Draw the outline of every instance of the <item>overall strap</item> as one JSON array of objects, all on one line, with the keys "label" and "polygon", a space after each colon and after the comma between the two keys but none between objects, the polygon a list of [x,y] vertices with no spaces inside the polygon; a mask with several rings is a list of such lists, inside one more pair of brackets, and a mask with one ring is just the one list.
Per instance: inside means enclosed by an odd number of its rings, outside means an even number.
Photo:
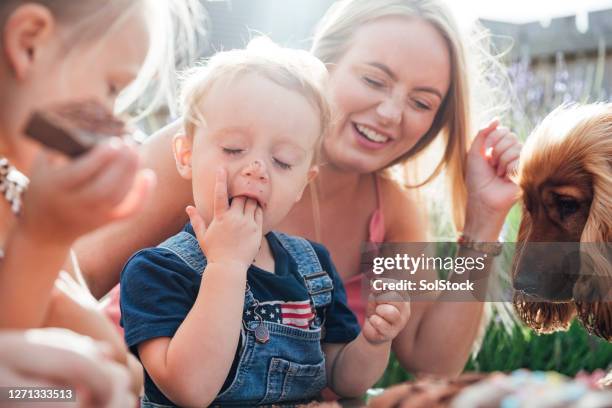
[{"label": "overall strap", "polygon": [[207,263],[207,261],[202,251],[196,238],[188,232],[182,231],[158,245],[158,248],[163,248],[168,250],[177,256],[191,268],[202,275]]},{"label": "overall strap", "polygon": [[327,272],[323,270],[315,251],[311,244],[305,239],[298,237],[291,236],[278,232],[272,232],[277,238],[281,244],[295,261],[298,268],[298,273],[302,276],[312,304],[314,309],[327,307],[331,304],[333,287],[333,281]]},{"label": "overall strap", "polygon": [[[207,260],[201,249],[197,240],[192,234],[182,231],[158,245],[158,247],[166,249],[173,253],[177,256],[191,268],[202,275],[207,264]],[[250,289],[245,291],[245,300],[244,309],[246,310],[255,300],[253,295]]]}]

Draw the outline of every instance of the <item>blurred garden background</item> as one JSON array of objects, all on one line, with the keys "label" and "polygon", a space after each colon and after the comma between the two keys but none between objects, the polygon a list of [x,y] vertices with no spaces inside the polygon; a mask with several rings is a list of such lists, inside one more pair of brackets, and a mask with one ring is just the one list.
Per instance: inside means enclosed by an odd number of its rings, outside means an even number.
[{"label": "blurred garden background", "polygon": [[[612,95],[612,0],[538,1],[517,0],[510,2],[475,0],[448,1],[466,30],[475,22],[491,34],[492,46],[504,72],[505,80],[510,84],[502,119],[521,139],[525,139],[537,123],[549,112],[562,103],[608,101]],[[590,335],[575,321],[568,331],[545,335],[537,335],[513,318],[511,304],[488,304],[488,322],[480,344],[466,365],[468,371],[509,371],[520,368],[535,370],[553,370],[573,377],[581,370],[612,369],[612,344]],[[200,57],[207,57],[216,51],[243,47],[255,33],[265,34],[281,45],[308,49],[314,26],[333,1],[329,0],[210,0],[202,2],[209,16],[206,38],[202,42]],[[432,239],[443,241],[452,240],[448,220],[438,218],[444,208],[432,212],[432,224],[436,227]],[[387,386],[411,377],[392,359],[385,375],[378,385]],[[508,216],[504,240],[514,242],[520,218],[520,209],[517,205]],[[159,129],[169,121],[168,112],[164,111],[147,118],[145,127],[149,130]],[[511,254],[501,259],[499,267],[508,269]]]}]

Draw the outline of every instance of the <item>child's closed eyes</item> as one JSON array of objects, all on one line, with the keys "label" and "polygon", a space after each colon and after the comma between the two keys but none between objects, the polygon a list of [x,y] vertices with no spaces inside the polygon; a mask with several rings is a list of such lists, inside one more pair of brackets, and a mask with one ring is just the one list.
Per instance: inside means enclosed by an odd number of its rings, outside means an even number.
[{"label": "child's closed eyes", "polygon": [[[282,170],[291,170],[295,165],[299,165],[304,159],[305,154],[303,153],[302,149],[295,147],[286,145],[279,148],[274,148],[273,152],[270,156],[270,162],[275,166]],[[248,148],[234,145],[222,145],[221,149],[225,155],[239,157],[244,154],[248,153]]]},{"label": "child's closed eyes", "polygon": [[[291,170],[293,166],[292,164],[288,163],[287,163],[276,157],[272,157],[272,162],[278,167],[283,170]],[[228,155],[233,156],[237,156],[245,152],[245,149],[235,148],[222,147],[223,152]]]}]

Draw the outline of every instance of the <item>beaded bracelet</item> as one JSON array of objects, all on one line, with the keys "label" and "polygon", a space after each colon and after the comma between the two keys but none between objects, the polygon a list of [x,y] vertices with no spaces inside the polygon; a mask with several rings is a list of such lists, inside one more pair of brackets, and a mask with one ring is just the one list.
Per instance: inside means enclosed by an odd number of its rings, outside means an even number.
[{"label": "beaded bracelet", "polygon": [[465,248],[473,250],[488,255],[493,256],[497,256],[501,254],[502,250],[502,242],[481,242],[475,241],[465,234],[461,234],[458,239],[457,242],[459,246]]}]

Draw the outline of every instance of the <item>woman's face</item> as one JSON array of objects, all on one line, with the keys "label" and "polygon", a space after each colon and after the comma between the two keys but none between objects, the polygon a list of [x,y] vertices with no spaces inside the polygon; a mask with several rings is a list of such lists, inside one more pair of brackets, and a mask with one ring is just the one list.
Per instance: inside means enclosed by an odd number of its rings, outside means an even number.
[{"label": "woman's face", "polygon": [[448,90],[450,81],[450,57],[446,42],[439,32],[429,23],[419,18],[385,17],[371,22],[356,30],[347,51],[331,69],[331,88],[336,110],[336,126],[324,142],[324,152],[327,160],[334,166],[343,170],[367,173],[383,168],[408,151],[430,128]]},{"label": "woman's face", "polygon": [[[41,148],[37,143],[20,135],[32,111],[56,104],[72,101],[95,99],[112,112],[118,93],[136,77],[146,56],[149,42],[149,35],[144,14],[137,8],[133,8],[98,38],[78,42],[78,34],[57,25],[57,21],[50,20],[48,30],[35,34],[40,36],[29,45],[32,50],[27,50],[18,37],[25,34],[16,29],[10,33],[5,33],[7,45],[4,55],[13,71],[11,76],[14,80],[2,96],[12,103],[2,103],[3,137],[13,137],[19,162],[27,169],[35,153]],[[45,25],[45,13],[38,15],[35,9],[26,18]],[[76,41],[71,49],[67,45],[72,41]]]}]

